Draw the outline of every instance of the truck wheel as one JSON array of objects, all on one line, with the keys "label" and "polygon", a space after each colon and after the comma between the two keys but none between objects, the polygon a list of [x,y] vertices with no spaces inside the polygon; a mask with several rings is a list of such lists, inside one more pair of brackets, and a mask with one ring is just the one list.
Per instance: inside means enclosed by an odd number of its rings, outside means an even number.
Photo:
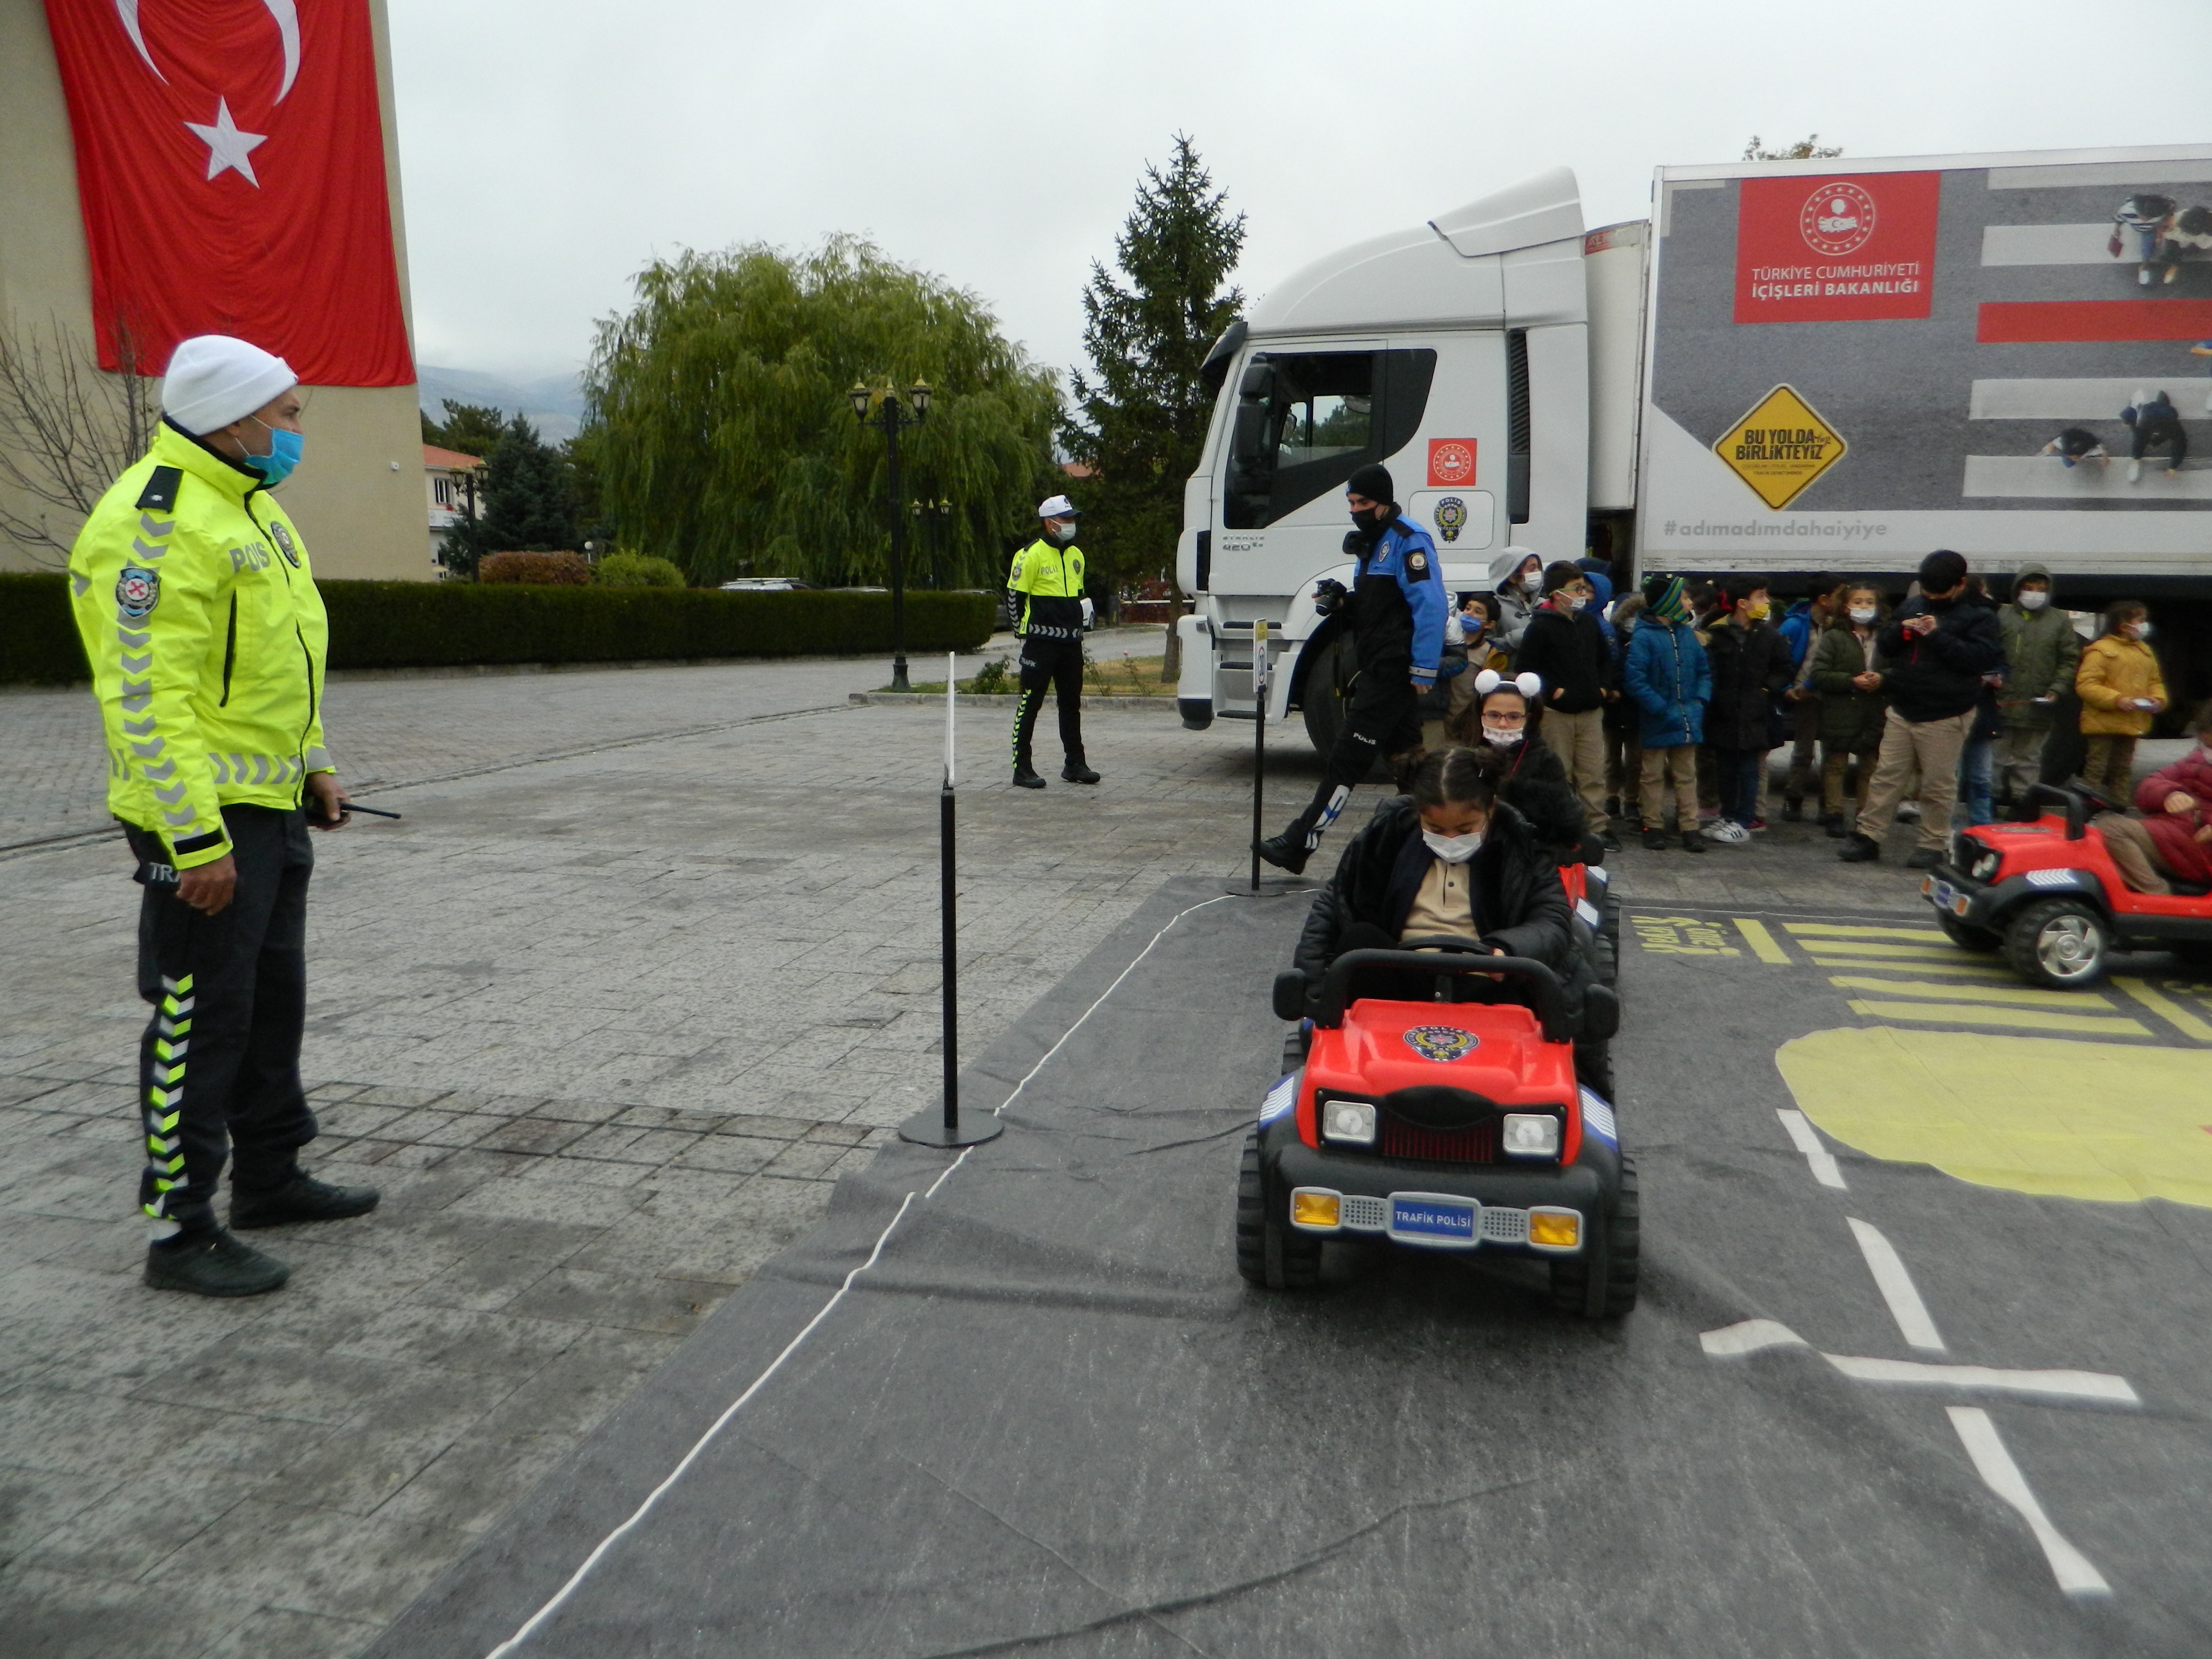
[{"label": "truck wheel", "polygon": [[1248,1136],[1241,1159],[1236,1214],[1236,1241],[1238,1272],[1246,1283],[1256,1288],[1307,1289],[1319,1282],[1322,1240],[1294,1231],[1270,1200],[1261,1158],[1259,1127],[1255,1127]]},{"label": "truck wheel", "polygon": [[[1550,1264],[1550,1285],[1556,1310],[1595,1318],[1620,1318],[1632,1310],[1638,1297],[1640,1270],[1640,1208],[1638,1182],[1632,1158],[1622,1154],[1620,1194],[1600,1233],[1597,1249],[1580,1257],[1556,1260]],[[1593,1306],[1593,1277],[1599,1290]]]},{"label": "truck wheel", "polygon": [[2082,988],[2094,984],[2106,974],[2111,939],[2104,919],[2094,908],[2078,900],[2060,898],[2035,902],[2021,909],[2007,929],[2004,943],[2009,964],[2029,983],[2055,989]]},{"label": "truck wheel", "polygon": [[2002,947],[2005,939],[1999,933],[1961,921],[1948,913],[1938,912],[1937,918],[1940,927],[1946,938],[1957,947],[1968,951],[1981,953],[1995,952]]},{"label": "truck wheel", "polygon": [[1346,722],[1348,700],[1344,691],[1355,670],[1350,639],[1340,631],[1312,654],[1302,684],[1302,714],[1308,738],[1317,753],[1326,755],[1331,751]]}]

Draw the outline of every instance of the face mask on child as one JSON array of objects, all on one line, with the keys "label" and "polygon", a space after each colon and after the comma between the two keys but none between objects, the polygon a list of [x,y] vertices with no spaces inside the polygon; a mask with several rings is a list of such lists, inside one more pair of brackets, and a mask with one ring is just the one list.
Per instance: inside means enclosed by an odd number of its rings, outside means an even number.
[{"label": "face mask on child", "polygon": [[2128,624],[2127,631],[2130,637],[2138,641],[2146,641],[2151,636],[2153,630],[2152,626],[2148,621],[2140,621]]},{"label": "face mask on child", "polygon": [[2023,610],[2032,612],[2039,611],[2049,604],[2050,594],[2046,591],[2030,590],[2020,593],[2017,597],[2017,602]]},{"label": "face mask on child", "polygon": [[1853,623],[1863,626],[1870,624],[1875,621],[1877,612],[1874,606],[1854,606],[1850,608],[1849,616]]},{"label": "face mask on child", "polygon": [[1503,748],[1509,748],[1520,744],[1526,734],[1522,728],[1496,727],[1486,724],[1482,726],[1483,740],[1491,744]]},{"label": "face mask on child", "polygon": [[1424,827],[1422,833],[1425,844],[1437,859],[1449,864],[1458,864],[1468,861],[1480,848],[1485,834],[1480,830],[1456,836],[1449,836]]}]

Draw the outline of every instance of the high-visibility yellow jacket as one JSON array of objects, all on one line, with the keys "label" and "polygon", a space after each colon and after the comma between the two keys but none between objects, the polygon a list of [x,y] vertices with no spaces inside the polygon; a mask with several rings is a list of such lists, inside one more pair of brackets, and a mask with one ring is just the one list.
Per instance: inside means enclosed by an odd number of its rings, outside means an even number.
[{"label": "high-visibility yellow jacket", "polygon": [[240,804],[288,809],[299,805],[308,773],[337,769],[325,747],[320,713],[328,626],[301,537],[256,475],[231,464],[165,422],[149,454],[125,472],[98,502],[70,552],[73,613],[91,665],[109,753],[108,806],[116,817],[159,836],[180,871],[221,859],[231,848],[218,807]]},{"label": "high-visibility yellow jacket", "polygon": [[1014,555],[1007,586],[1018,605],[1015,632],[1041,638],[1079,638],[1083,633],[1080,602],[1084,592],[1085,562],[1082,551],[1073,544],[1057,546],[1042,537]]}]

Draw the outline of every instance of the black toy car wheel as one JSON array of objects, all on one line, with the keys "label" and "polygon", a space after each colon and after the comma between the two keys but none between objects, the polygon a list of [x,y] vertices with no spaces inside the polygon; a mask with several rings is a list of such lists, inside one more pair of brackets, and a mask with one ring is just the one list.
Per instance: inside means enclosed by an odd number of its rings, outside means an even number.
[{"label": "black toy car wheel", "polygon": [[2058,898],[2031,903],[2018,913],[2007,928],[2004,943],[2008,963],[2029,983],[2057,989],[2081,988],[2096,983],[2105,975],[2111,947],[2110,935],[2103,917],[2087,904],[2075,899]]},{"label": "black toy car wheel", "polygon": [[1291,1228],[1271,1198],[1261,1160],[1259,1130],[1256,1127],[1248,1134],[1240,1164],[1236,1215],[1236,1243],[1238,1271],[1246,1282],[1255,1288],[1306,1289],[1319,1282],[1322,1239]]},{"label": "black toy car wheel", "polygon": [[1962,950],[1982,953],[1994,952],[2003,947],[2004,937],[1997,932],[1967,923],[1946,912],[1938,911],[1937,920],[1942,931],[1950,942]]},{"label": "black toy car wheel", "polygon": [[1621,1171],[1619,1197],[1593,1242],[1595,1248],[1577,1257],[1554,1260],[1550,1265],[1550,1285],[1554,1307],[1560,1311],[1595,1318],[1618,1318],[1632,1311],[1638,1297],[1640,1265],[1640,1210],[1638,1181],[1632,1159],[1624,1152],[1620,1159]]}]

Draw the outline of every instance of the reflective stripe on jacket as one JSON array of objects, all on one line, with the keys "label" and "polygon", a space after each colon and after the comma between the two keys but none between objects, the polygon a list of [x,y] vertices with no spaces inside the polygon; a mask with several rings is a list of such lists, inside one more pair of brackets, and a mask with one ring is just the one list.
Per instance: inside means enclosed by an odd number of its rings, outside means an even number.
[{"label": "reflective stripe on jacket", "polygon": [[307,773],[336,769],[324,745],[320,709],[328,626],[301,537],[258,478],[164,422],[148,455],[125,472],[95,505],[69,560],[74,617],[91,666],[109,754],[108,806],[116,817],[158,835],[181,870],[212,861],[230,851],[219,807],[245,804],[286,809],[298,805]]}]

